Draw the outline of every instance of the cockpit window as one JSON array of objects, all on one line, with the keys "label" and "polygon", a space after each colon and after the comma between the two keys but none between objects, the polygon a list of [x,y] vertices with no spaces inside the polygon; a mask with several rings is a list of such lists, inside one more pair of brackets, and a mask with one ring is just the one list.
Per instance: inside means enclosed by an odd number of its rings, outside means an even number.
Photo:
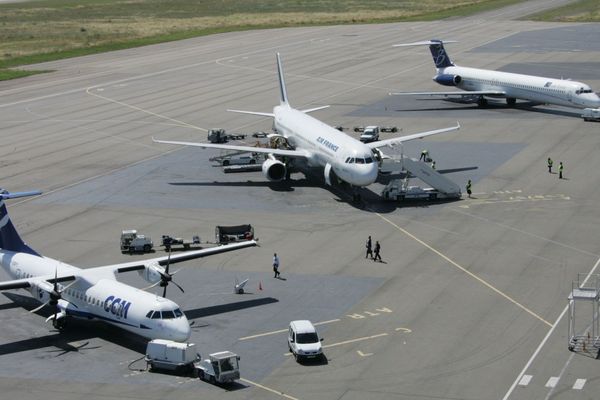
[{"label": "cockpit window", "polygon": [[176,318],[182,317],[183,315],[183,313],[179,308],[174,311],[175,317]]},{"label": "cockpit window", "polygon": [[356,158],[356,163],[359,164],[364,164],[365,162],[364,158]]},{"label": "cockpit window", "polygon": [[373,159],[371,157],[367,157],[366,159],[366,163],[368,164],[373,163]]},{"label": "cockpit window", "polygon": [[161,319],[161,312],[159,311],[155,311],[151,318],[154,319]]},{"label": "cockpit window", "polygon": [[165,319],[174,319],[175,317],[174,312],[172,311],[162,311],[162,318]]},{"label": "cockpit window", "polygon": [[146,318],[151,318],[152,314],[154,311],[150,310],[152,311],[150,311],[146,314]]}]

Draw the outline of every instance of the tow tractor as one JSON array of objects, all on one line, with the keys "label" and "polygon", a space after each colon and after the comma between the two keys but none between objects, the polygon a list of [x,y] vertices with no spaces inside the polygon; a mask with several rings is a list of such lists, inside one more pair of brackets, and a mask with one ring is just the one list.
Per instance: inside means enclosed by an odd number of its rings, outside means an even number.
[{"label": "tow tractor", "polygon": [[213,384],[218,383],[228,383],[240,379],[239,364],[240,357],[236,354],[229,351],[224,351],[210,354],[208,359],[201,360],[200,362],[195,365],[199,379],[207,381]]},{"label": "tow tractor", "polygon": [[153,243],[150,237],[144,235],[138,234],[136,230],[132,229],[128,230],[123,230],[121,235],[120,242],[120,248],[122,253],[144,252],[150,252],[153,247]]}]

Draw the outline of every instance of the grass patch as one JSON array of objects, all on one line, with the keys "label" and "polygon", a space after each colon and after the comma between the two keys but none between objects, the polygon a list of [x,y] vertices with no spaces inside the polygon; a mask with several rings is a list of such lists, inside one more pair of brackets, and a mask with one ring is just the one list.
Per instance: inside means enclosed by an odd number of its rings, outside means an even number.
[{"label": "grass patch", "polygon": [[538,21],[561,22],[600,22],[600,2],[597,0],[581,0],[571,4],[540,13],[527,16],[526,19],[529,19]]},{"label": "grass patch", "polygon": [[0,81],[8,80],[13,79],[24,77],[47,72],[52,72],[47,70],[21,70],[5,69],[0,71]]},{"label": "grass patch", "polygon": [[170,0],[46,0],[18,3],[0,4],[0,69],[17,66],[177,40],[217,33],[255,29],[300,26],[428,20],[468,15],[516,3],[524,0],[411,0],[230,0],[208,1]]}]

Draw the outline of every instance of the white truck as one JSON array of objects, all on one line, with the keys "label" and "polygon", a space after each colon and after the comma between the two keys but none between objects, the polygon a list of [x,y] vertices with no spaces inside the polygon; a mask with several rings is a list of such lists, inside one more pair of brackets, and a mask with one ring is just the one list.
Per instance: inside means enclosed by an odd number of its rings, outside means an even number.
[{"label": "white truck", "polygon": [[183,343],[160,339],[155,339],[147,343],[145,360],[150,370],[157,369],[169,370],[179,372],[190,372],[194,370],[196,363],[200,361],[200,356],[196,351],[196,346],[192,343]]},{"label": "white truck", "polygon": [[133,229],[128,230],[123,230],[121,235],[120,242],[120,248],[122,253],[144,252],[150,252],[153,248],[153,243],[150,237],[143,235],[137,233],[137,230]]},{"label": "white truck", "polygon": [[586,121],[591,121],[600,122],[600,108],[596,109],[592,108],[585,108],[581,116]]},{"label": "white truck", "polygon": [[359,140],[364,143],[367,143],[379,140],[379,136],[380,130],[379,126],[369,126],[365,127],[360,136]]}]

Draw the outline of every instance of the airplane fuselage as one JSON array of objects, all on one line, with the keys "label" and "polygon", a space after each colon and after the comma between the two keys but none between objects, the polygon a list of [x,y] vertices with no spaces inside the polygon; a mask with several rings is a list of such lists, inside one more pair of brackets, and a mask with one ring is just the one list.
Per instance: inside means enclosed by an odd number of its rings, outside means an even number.
[{"label": "airplane fuselage", "polygon": [[354,186],[368,186],[376,181],[378,173],[378,165],[370,148],[361,142],[316,119],[307,114],[286,105],[274,106],[274,126],[278,133],[285,137],[292,146],[299,150],[304,150],[311,155],[307,159],[309,166],[319,166],[326,169],[331,168],[340,179]]},{"label": "airplane fuselage", "polygon": [[[175,303],[165,298],[154,295],[117,281],[113,273],[108,271],[82,275],[71,287],[68,282],[57,285],[60,290],[68,286],[63,292],[57,306],[65,315],[88,320],[100,320],[150,339],[165,339],[177,341],[186,341],[192,333],[187,319]],[[14,279],[23,279],[56,274],[60,276],[77,275],[84,270],[47,257],[41,257],[25,253],[15,252],[0,249],[0,263],[5,271]],[[34,299],[44,302],[45,290],[32,285],[29,290]]]},{"label": "airplane fuselage", "polygon": [[438,68],[435,79],[441,75],[460,77],[460,82],[455,86],[466,91],[503,91],[506,98],[521,99],[539,103],[543,103],[580,108],[600,108],[600,97],[592,91],[589,86],[581,82],[504,72],[457,66],[453,65],[443,68]]}]

